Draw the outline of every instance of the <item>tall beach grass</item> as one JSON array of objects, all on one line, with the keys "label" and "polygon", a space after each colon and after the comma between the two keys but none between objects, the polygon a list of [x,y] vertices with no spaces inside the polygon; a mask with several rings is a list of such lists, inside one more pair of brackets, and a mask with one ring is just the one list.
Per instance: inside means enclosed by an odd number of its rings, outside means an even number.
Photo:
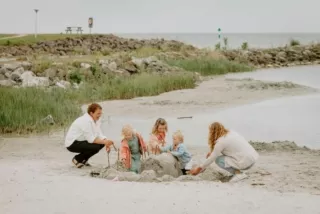
[{"label": "tall beach grass", "polygon": [[48,115],[52,115],[56,127],[60,127],[68,125],[74,119],[81,114],[80,105],[88,102],[117,99],[128,99],[140,96],[151,96],[170,91],[175,90],[195,87],[196,77],[191,73],[184,74],[178,73],[173,73],[169,75],[153,74],[145,73],[128,77],[110,76],[101,77],[87,82],[78,89],[71,89],[49,88],[45,89],[37,88],[0,88],[1,101],[0,108],[0,133],[27,133],[46,130],[49,124],[41,123],[41,119],[45,118]]},{"label": "tall beach grass", "polygon": [[253,69],[254,68],[248,65],[224,59],[216,59],[209,57],[199,57],[201,58],[181,59],[167,60],[167,63],[173,66],[176,66],[181,68],[187,71],[194,71],[198,72],[202,75],[219,75],[229,73],[243,72],[248,71],[252,71]]}]

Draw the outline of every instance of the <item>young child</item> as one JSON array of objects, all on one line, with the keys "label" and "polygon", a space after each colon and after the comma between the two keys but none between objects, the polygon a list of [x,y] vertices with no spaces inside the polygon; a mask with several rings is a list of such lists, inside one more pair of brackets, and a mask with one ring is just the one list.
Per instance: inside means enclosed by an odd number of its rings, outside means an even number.
[{"label": "young child", "polygon": [[122,138],[120,150],[121,158],[121,160],[125,167],[131,171],[136,173],[140,173],[141,165],[141,154],[142,156],[145,151],[146,153],[146,147],[143,139],[141,135],[135,132],[133,129],[130,125],[124,125],[122,129]]},{"label": "young child", "polygon": [[153,127],[152,131],[148,145],[148,151],[152,154],[160,154],[160,150],[159,148],[164,146],[166,145],[165,136],[166,138],[166,133],[168,130],[168,126],[166,120],[165,120],[162,118],[158,118],[155,123]]},{"label": "young child", "polygon": [[166,152],[170,153],[174,156],[177,157],[180,164],[180,167],[184,176],[185,175],[191,170],[192,166],[192,157],[190,153],[188,152],[184,143],[184,138],[183,134],[179,131],[176,131],[173,135],[173,143],[174,144],[163,147],[160,147],[161,152]]},{"label": "young child", "polygon": [[253,166],[257,160],[259,155],[256,151],[243,136],[234,131],[226,129],[222,124],[218,122],[213,122],[209,127],[209,131],[208,142],[210,150],[204,163],[198,167],[195,168],[190,171],[190,174],[196,175],[202,172],[209,166],[214,162],[221,168],[226,171],[232,174],[231,182],[235,182],[246,178],[248,176],[241,170],[247,170]]}]

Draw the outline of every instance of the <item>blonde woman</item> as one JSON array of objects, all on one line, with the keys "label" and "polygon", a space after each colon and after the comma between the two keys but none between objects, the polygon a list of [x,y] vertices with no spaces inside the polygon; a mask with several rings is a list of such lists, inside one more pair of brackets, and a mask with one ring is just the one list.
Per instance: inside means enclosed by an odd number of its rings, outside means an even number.
[{"label": "blonde woman", "polygon": [[221,168],[231,173],[233,177],[231,178],[230,182],[235,182],[246,178],[248,176],[240,170],[246,170],[252,167],[258,159],[259,155],[256,151],[248,142],[245,138],[234,131],[229,130],[225,128],[222,124],[218,122],[213,122],[209,127],[209,131],[208,142],[210,151],[207,155],[207,160],[203,164],[198,167],[191,170],[190,173],[193,175],[197,175],[209,166],[214,162]]},{"label": "blonde woman", "polygon": [[166,139],[165,141],[167,130],[168,132],[168,125],[166,121],[162,118],[158,118],[155,123],[153,127],[151,135],[149,141],[148,145],[148,149],[149,153],[154,154],[160,154],[160,147],[164,147],[166,144]]}]

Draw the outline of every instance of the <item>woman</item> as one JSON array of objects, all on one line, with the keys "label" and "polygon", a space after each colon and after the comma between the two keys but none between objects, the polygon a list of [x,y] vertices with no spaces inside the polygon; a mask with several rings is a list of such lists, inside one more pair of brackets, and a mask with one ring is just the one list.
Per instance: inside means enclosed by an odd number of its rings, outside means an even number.
[{"label": "woman", "polygon": [[254,165],[257,160],[259,156],[253,147],[240,135],[234,131],[228,130],[219,122],[213,122],[209,127],[209,132],[208,143],[211,151],[207,155],[207,160],[203,164],[198,167],[191,170],[190,172],[192,175],[196,175],[203,171],[210,165],[214,162],[221,168],[227,171],[233,175],[230,182],[234,182],[243,179],[247,177],[241,170],[246,170],[250,168]]},{"label": "woman", "polygon": [[154,154],[159,154],[161,153],[159,148],[165,146],[166,144],[165,138],[168,130],[168,126],[166,120],[162,119],[163,118],[158,118],[155,123],[153,127],[152,131],[148,145],[148,149],[149,153]]}]

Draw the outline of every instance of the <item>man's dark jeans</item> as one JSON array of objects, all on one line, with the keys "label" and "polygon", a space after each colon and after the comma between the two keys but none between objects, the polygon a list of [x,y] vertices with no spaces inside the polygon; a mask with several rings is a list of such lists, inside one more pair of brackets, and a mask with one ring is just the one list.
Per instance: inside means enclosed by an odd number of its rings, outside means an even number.
[{"label": "man's dark jeans", "polygon": [[82,163],[86,163],[89,159],[100,151],[104,146],[105,145],[101,144],[90,143],[86,141],[74,141],[73,144],[66,148],[71,152],[76,153],[80,153],[74,157],[77,162]]}]

